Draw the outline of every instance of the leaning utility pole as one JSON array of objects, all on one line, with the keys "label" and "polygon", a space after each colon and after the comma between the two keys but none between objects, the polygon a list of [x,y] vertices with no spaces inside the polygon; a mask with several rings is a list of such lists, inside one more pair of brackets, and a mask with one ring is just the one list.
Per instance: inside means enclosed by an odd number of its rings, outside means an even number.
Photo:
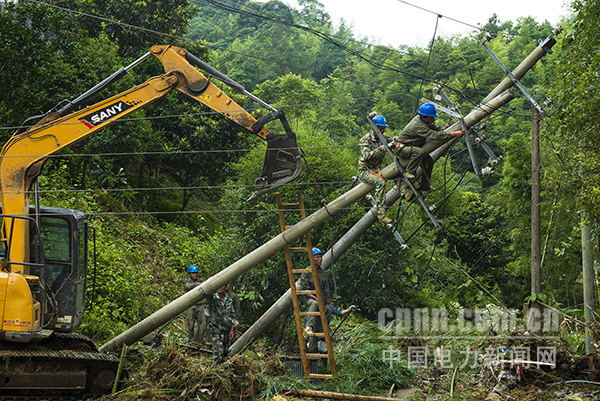
[{"label": "leaning utility pole", "polygon": [[[213,293],[219,288],[262,262],[309,231],[340,212],[374,189],[373,185],[361,183],[311,215],[269,241],[205,281],[200,285],[175,300],[100,347],[100,351],[108,351],[120,349],[123,344],[129,345],[137,341],[153,330],[163,325],[176,316]],[[463,119],[469,128],[513,99],[513,95],[507,90],[513,84],[511,82],[501,83],[494,91],[498,93],[493,96],[489,95]],[[544,53],[552,46],[554,39],[546,39],[519,67],[520,72],[512,74],[518,79],[541,58]],[[436,161],[455,141],[434,141],[425,144],[424,148]],[[265,331],[269,322],[274,321],[280,314],[282,308],[274,310],[268,319],[263,319],[263,326],[252,332],[257,335]],[[386,179],[396,178],[399,174],[393,163],[382,170],[382,176]],[[365,231],[376,219],[367,219],[373,221],[365,223],[357,232]],[[243,349],[243,345],[236,347],[237,342],[231,347],[239,350]],[[448,129],[449,131],[458,127],[458,123]],[[252,339],[246,338],[247,342]]]},{"label": "leaning utility pole", "polygon": [[[288,290],[230,347],[229,356],[237,354],[255,338],[263,334],[271,324],[291,306],[291,290]],[[492,113],[512,100],[514,96],[509,90],[515,83],[507,77],[486,96],[464,119],[466,124],[471,127]],[[372,209],[360,219],[350,231],[324,255],[322,269],[326,270],[329,266],[335,260],[376,221]],[[519,65],[512,73],[513,77],[520,79],[552,48],[557,41],[550,35],[536,47]],[[456,142],[457,138],[449,141],[428,141],[423,148],[427,153],[428,151],[435,162]],[[383,177],[388,179],[397,177],[399,173],[392,164],[383,169]],[[386,205],[394,203],[397,199],[393,199],[395,195],[390,191],[387,196]],[[448,133],[459,128],[460,123],[456,123],[447,129]],[[395,175],[390,178],[389,171],[395,171]],[[331,251],[335,251],[335,255]]]},{"label": "leaning utility pole", "polygon": [[[232,356],[239,352],[255,338],[263,334],[268,328],[285,310],[292,305],[291,290],[288,290],[230,347],[229,355]],[[373,223],[377,221],[376,214],[376,208],[372,208],[329,250],[324,255],[321,267],[324,271],[351,246]],[[469,127],[475,124],[512,100],[514,97],[509,91],[505,91],[495,98],[488,102],[485,107],[474,111],[464,118]],[[397,177],[399,173],[394,164],[390,164],[386,168],[382,170],[382,176],[386,179],[392,179]],[[386,196],[386,204],[388,207],[396,202],[400,196],[400,191],[392,189]],[[438,156],[431,155],[436,160],[440,157],[442,153],[438,151]]]}]

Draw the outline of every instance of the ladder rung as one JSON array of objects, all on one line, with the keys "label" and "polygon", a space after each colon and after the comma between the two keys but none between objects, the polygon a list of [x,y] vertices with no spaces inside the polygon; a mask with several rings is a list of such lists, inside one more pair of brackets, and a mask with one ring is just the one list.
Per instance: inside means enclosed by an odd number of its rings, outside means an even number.
[{"label": "ladder rung", "polygon": [[[319,337],[324,338],[326,334],[322,333],[316,332],[318,333],[313,333],[314,338],[315,337]],[[304,335],[306,337],[310,337],[312,336],[308,336],[305,332]]]},{"label": "ladder rung", "polygon": [[310,269],[294,269],[291,271],[295,274],[306,273],[310,273],[313,271]]},{"label": "ladder rung", "polygon": [[307,358],[324,358],[322,359],[328,358],[328,354],[314,353],[316,354],[308,353],[306,354]]},{"label": "ladder rung", "polygon": [[311,378],[328,379],[333,378],[333,375],[329,374],[309,374],[310,379]]},{"label": "ladder rung", "polygon": [[299,203],[283,203],[280,205],[284,208],[298,207],[300,206]]},{"label": "ladder rung", "polygon": [[292,252],[308,252],[308,248],[304,247],[291,247],[288,249]]},{"label": "ladder rung", "polygon": [[313,294],[317,294],[316,290],[298,290],[295,292],[299,295]]},{"label": "ladder rung", "polygon": [[302,316],[320,316],[320,312],[299,312],[299,315]]}]

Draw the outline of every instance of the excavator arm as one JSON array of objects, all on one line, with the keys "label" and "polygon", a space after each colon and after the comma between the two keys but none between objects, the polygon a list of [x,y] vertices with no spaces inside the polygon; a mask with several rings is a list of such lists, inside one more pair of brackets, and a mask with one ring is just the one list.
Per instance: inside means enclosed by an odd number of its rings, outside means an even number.
[{"label": "excavator arm", "polygon": [[[40,175],[43,166],[50,156],[146,106],[176,89],[211,108],[267,141],[267,150],[261,176],[256,181],[255,195],[285,184],[296,178],[301,173],[302,165],[301,157],[297,148],[295,135],[291,130],[283,114],[249,93],[240,85],[181,48],[170,46],[155,46],[146,54],[127,67],[118,71],[82,95],[62,107],[43,116],[37,124],[23,132],[18,132],[4,145],[0,158],[0,183],[3,221],[2,234],[5,249],[4,262],[0,269],[0,312],[3,318],[0,323],[7,321],[6,311],[12,307],[10,321],[17,319],[20,325],[0,328],[0,338],[6,329],[24,332],[38,330],[43,323],[35,323],[30,311],[35,309],[35,297],[25,293],[32,280],[29,276],[30,243],[29,234],[29,192],[36,177]],[[93,96],[123,76],[132,68],[152,55],[158,58],[164,66],[165,74],[152,78],[140,85],[88,107],[73,111]],[[235,102],[210,80],[215,77],[268,108],[271,112],[257,120]],[[286,132],[283,136],[270,133],[263,125],[276,119],[280,120]],[[5,290],[10,286],[20,289],[19,307],[15,308]],[[207,78],[193,66],[202,68],[209,73]],[[26,311],[27,318],[19,317],[20,311]],[[14,280],[23,281],[15,287]],[[18,275],[25,276],[28,280],[22,280]]]}]

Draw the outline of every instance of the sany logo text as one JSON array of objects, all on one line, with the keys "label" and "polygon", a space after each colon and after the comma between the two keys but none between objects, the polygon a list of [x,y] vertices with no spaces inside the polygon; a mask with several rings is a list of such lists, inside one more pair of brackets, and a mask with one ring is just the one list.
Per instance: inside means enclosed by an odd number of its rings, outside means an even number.
[{"label": "sany logo text", "polygon": [[129,109],[132,105],[122,101],[115,102],[117,103],[112,104],[94,112],[80,118],[81,122],[90,128],[92,128],[112,118],[121,114],[125,111]]}]

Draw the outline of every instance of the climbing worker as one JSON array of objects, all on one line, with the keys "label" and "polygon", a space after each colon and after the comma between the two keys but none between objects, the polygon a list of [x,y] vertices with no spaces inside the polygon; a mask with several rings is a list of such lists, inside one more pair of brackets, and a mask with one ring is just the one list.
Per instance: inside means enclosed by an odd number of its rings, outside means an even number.
[{"label": "climbing worker", "polygon": [[[358,177],[361,181],[375,186],[374,196],[373,197],[376,203],[378,219],[387,224],[393,221],[386,215],[385,196],[385,179],[381,176],[380,166],[386,154],[386,150],[384,146],[380,141],[377,134],[374,129],[360,139],[359,144],[361,151],[358,163]],[[385,118],[380,115],[376,115],[371,119],[378,128],[387,143],[389,143],[393,140],[384,134],[385,130],[388,126]],[[400,144],[395,142],[393,147],[399,148]]]},{"label": "climbing worker", "polygon": [[[314,260],[316,267],[318,279],[326,315],[329,313],[331,297],[330,296],[327,274],[322,272],[321,266],[323,258],[323,252],[319,249],[313,246],[312,251]],[[317,353],[317,340],[313,333],[323,333],[320,316],[314,316],[310,315],[306,318],[304,330],[309,339],[308,353]],[[306,272],[301,275],[299,286],[298,290],[306,290],[315,291],[315,286],[312,273]],[[305,301],[307,308],[307,312],[319,312],[319,306],[316,294],[305,294]]]},{"label": "climbing worker", "polygon": [[235,327],[239,325],[236,317],[232,299],[227,294],[229,284],[225,284],[217,290],[217,292],[207,297],[209,314],[208,321],[208,327],[211,337],[213,352],[213,359],[215,364],[219,365],[228,359],[229,345],[235,335]]},{"label": "climbing worker", "polygon": [[[200,343],[209,341],[205,312],[203,301],[200,301],[187,310],[186,322],[188,330],[188,341],[192,342]],[[193,264],[188,267],[188,276],[184,282],[184,290],[187,292],[200,285],[204,281],[198,277],[199,273],[198,267]]]},{"label": "climbing worker", "polygon": [[[421,165],[423,174],[418,190],[422,192],[431,192],[431,176],[434,162],[430,155],[421,149],[427,140],[444,140],[464,136],[464,131],[460,130],[449,133],[442,131],[450,126],[441,127],[434,124],[435,119],[438,117],[436,110],[435,105],[431,103],[424,103],[419,109],[417,114],[401,132],[395,139],[399,142],[400,151],[397,153],[400,158],[408,161],[404,176],[413,181],[416,177],[417,168]],[[412,192],[410,192],[408,198],[412,198]]]}]

